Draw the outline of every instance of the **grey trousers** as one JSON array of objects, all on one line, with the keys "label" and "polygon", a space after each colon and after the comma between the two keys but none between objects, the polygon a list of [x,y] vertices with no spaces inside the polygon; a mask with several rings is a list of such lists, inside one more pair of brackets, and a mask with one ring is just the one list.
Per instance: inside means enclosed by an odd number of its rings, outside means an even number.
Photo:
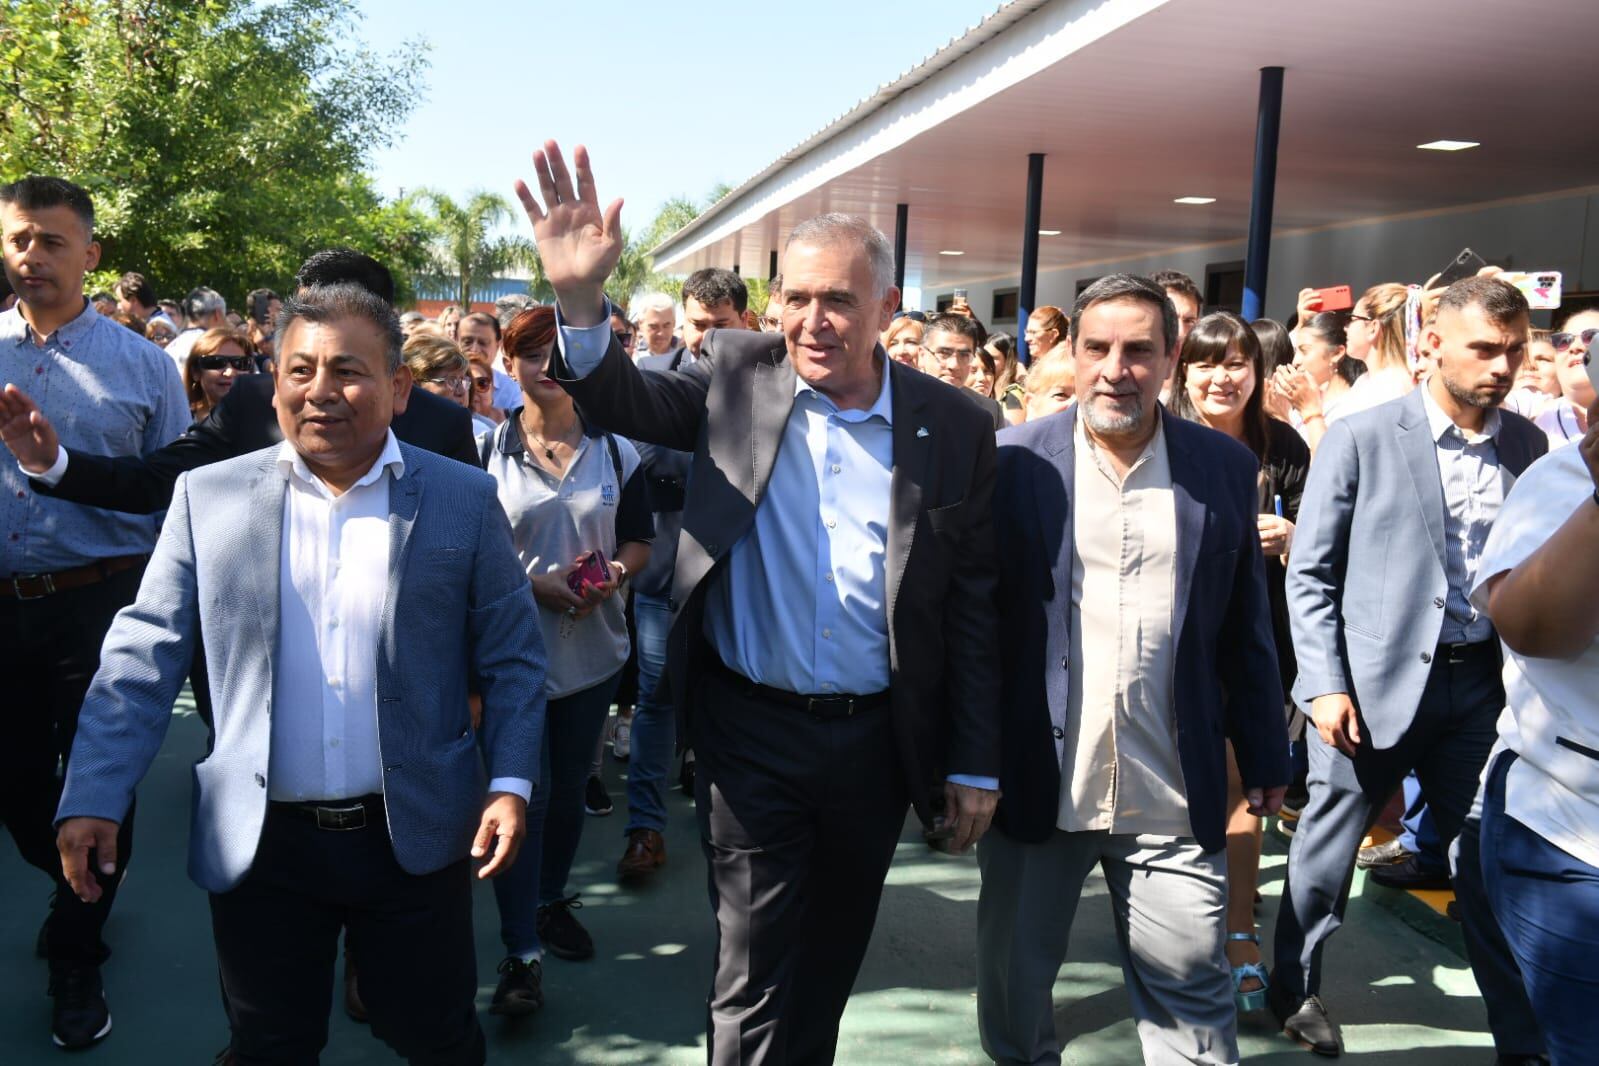
[{"label": "grey trousers", "polygon": [[1486,1002],[1496,1047],[1500,1054],[1540,1054],[1544,1045],[1513,960],[1487,904],[1481,884],[1476,821],[1467,822],[1505,700],[1500,674],[1502,661],[1496,643],[1479,647],[1456,663],[1439,653],[1410,728],[1393,748],[1375,749],[1364,743],[1353,760],[1325,743],[1314,729],[1307,729],[1309,799],[1294,834],[1273,941],[1275,964],[1271,979],[1297,998],[1319,994],[1323,950],[1342,923],[1360,842],[1410,769],[1415,769],[1446,848],[1457,839],[1461,857],[1454,883],[1472,969]]},{"label": "grey trousers", "polygon": [[1096,863],[1105,875],[1121,952],[1124,976],[1146,1064],[1236,1064],[1239,1060],[1233,990],[1224,952],[1226,893],[1225,853],[1205,854],[1191,838],[1123,835],[1106,832],[1056,832],[1049,841],[1037,844],[1018,843],[995,828],[977,845],[982,882],[978,911],[978,1016],[983,1049],[996,1063],[1059,1064],[1062,1055],[1054,1024],[1052,990],[1065,955],[1083,882]]}]

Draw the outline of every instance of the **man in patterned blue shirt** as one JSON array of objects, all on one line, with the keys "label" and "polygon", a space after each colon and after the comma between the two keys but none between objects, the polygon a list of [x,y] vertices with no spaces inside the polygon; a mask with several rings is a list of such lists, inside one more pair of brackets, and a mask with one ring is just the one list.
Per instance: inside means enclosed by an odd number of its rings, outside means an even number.
[{"label": "man in patterned blue shirt", "polygon": [[[50,875],[58,887],[40,944],[50,962],[54,1042],[62,1047],[88,1047],[112,1027],[98,970],[108,951],[100,936],[132,844],[132,811],[122,826],[117,873],[103,878],[105,892],[95,904],[82,903],[66,885],[55,846],[54,813],[60,797],[59,770],[73,743],[81,700],[99,665],[100,648],[115,613],[133,600],[159,528],[159,518],[114,513],[38,496],[14,461],[0,462],[0,668],[10,680],[8,728],[0,738],[0,815],[25,859]],[[0,230],[6,279],[19,297],[18,305],[0,315],[0,373],[11,395],[22,385],[58,429],[63,445],[101,454],[149,454],[183,433],[191,417],[174,363],[155,345],[97,313],[84,297],[84,275],[100,262],[91,201],[85,190],[60,178],[31,176],[0,188]],[[27,432],[31,414],[0,421],[0,437],[9,440]]]}]

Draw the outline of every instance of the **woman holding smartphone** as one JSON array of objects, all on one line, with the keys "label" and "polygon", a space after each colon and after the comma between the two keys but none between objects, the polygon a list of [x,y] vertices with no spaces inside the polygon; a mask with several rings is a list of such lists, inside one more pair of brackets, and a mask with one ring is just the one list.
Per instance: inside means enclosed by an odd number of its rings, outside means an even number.
[{"label": "woman holding smartphone", "polygon": [[557,334],[553,307],[539,306],[521,312],[504,331],[502,343],[522,392],[522,402],[483,442],[483,465],[499,484],[498,497],[510,520],[515,548],[531,582],[547,656],[547,711],[539,781],[527,811],[527,835],[513,867],[494,881],[507,953],[490,1012],[525,1015],[542,1006],[542,952],[577,961],[594,954],[592,938],[571,912],[582,905],[565,888],[584,823],[583,794],[591,760],[630,648],[620,587],[648,562],[653,526],[638,454],[630,442],[586,425],[566,392],[547,373]]}]

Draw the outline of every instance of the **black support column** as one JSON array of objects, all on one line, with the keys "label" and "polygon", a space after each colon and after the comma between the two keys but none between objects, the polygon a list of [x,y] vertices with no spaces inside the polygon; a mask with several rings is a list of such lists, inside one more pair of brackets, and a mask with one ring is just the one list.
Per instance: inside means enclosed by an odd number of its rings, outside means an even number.
[{"label": "black support column", "polygon": [[1028,170],[1020,279],[1018,298],[1018,318],[1016,330],[1016,347],[1020,360],[1026,365],[1031,359],[1025,340],[1026,323],[1036,303],[1036,291],[1044,157],[1044,153],[1031,153],[1028,157]]},{"label": "black support column", "polygon": [[903,294],[904,290],[908,232],[908,203],[898,203],[896,208],[895,249],[895,274],[894,283],[896,288],[900,293],[899,305],[896,310],[903,308]]},{"label": "black support column", "polygon": [[1245,281],[1241,316],[1248,322],[1262,317],[1264,313],[1274,206],[1274,197],[1283,91],[1284,67],[1266,67],[1260,69],[1260,85],[1248,239],[1245,264]]}]

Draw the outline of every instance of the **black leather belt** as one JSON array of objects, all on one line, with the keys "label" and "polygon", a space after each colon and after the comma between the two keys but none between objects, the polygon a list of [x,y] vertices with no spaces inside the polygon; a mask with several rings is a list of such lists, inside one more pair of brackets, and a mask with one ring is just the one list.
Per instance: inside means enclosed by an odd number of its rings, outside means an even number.
[{"label": "black leather belt", "polygon": [[1438,643],[1435,657],[1436,661],[1452,664],[1461,664],[1492,651],[1496,656],[1499,651],[1499,643],[1496,638],[1478,642]]},{"label": "black leather belt", "polygon": [[890,700],[889,690],[863,695],[808,695],[795,693],[755,682],[713,658],[712,667],[743,694],[823,719],[844,719],[875,710],[888,704]]},{"label": "black leather belt", "polygon": [[273,801],[269,805],[273,812],[296,818],[313,821],[319,829],[334,831],[348,831],[361,829],[370,824],[381,824],[383,820],[383,797],[377,794],[341,800],[307,801],[303,802]]},{"label": "black leather belt", "polygon": [[118,574],[142,565],[148,561],[149,555],[138,554],[105,558],[80,566],[50,573],[28,574],[0,578],[0,598],[23,601],[40,599],[57,593],[85,587],[105,581]]}]

